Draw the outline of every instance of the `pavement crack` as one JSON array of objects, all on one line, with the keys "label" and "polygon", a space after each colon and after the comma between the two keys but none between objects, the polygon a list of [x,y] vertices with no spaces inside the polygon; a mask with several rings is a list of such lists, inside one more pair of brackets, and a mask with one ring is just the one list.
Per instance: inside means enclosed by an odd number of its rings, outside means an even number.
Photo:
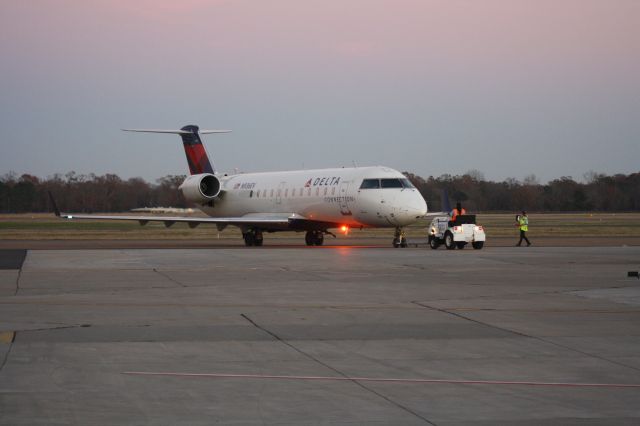
[{"label": "pavement crack", "polygon": [[368,392],[373,394],[400,409],[421,420],[430,425],[436,426],[436,423],[419,414],[408,407],[402,404],[354,379],[350,377],[345,373],[338,369],[299,348],[270,330],[258,324],[246,314],[241,313],[242,317],[255,327],[267,334],[271,336],[277,341],[289,347],[300,354],[318,364],[349,380],[350,381]]},{"label": "pavement crack", "polygon": [[524,333],[519,332],[509,329],[497,326],[467,317],[461,314],[444,309],[428,305],[421,302],[416,301],[412,301],[411,303],[418,306],[450,315],[457,317],[464,320],[495,329],[522,337],[532,338],[536,338],[538,337],[528,335]]},{"label": "pavement crack", "polygon": [[17,296],[20,289],[20,280],[22,272],[22,268],[21,267],[18,271],[18,274],[16,280],[16,289],[14,293],[14,296]]},{"label": "pavement crack", "polygon": [[67,329],[80,328],[86,328],[91,327],[91,324],[79,324],[75,325],[63,325],[55,327],[47,327],[31,329],[18,330],[18,331],[23,332],[51,331]]},{"label": "pavement crack", "polygon": [[184,288],[188,287],[188,286],[173,278],[167,274],[158,270],[159,269],[153,268],[152,270],[159,275],[180,286]]},{"label": "pavement crack", "polygon": [[9,348],[6,353],[1,363],[0,364],[0,372],[2,371],[7,362],[17,335],[17,332],[13,332],[13,335],[10,343],[9,344]]},{"label": "pavement crack", "polygon": [[531,335],[491,324],[481,321],[473,319],[461,314],[444,309],[424,304],[424,303],[413,301],[412,303],[427,309],[433,310],[460,318],[461,319],[481,325],[519,336],[537,340],[554,346],[578,353],[585,356],[590,357],[613,364],[631,369],[635,371],[640,371],[640,368],[634,366],[610,359],[578,349],[536,336]]}]

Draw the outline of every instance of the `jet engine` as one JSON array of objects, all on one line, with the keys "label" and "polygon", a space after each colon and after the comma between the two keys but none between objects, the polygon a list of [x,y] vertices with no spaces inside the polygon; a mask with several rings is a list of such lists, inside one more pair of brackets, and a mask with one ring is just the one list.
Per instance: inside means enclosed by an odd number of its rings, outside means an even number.
[{"label": "jet engine", "polygon": [[218,197],[221,191],[221,181],[213,174],[204,173],[188,176],[179,187],[187,201],[195,203],[204,204],[209,202]]}]

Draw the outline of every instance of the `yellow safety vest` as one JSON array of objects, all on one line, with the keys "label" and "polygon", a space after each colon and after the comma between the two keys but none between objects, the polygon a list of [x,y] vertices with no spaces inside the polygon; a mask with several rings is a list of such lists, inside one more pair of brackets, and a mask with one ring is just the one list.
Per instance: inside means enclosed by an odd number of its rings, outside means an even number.
[{"label": "yellow safety vest", "polygon": [[528,230],[528,218],[524,216],[521,216],[519,220],[519,230],[527,232]]}]

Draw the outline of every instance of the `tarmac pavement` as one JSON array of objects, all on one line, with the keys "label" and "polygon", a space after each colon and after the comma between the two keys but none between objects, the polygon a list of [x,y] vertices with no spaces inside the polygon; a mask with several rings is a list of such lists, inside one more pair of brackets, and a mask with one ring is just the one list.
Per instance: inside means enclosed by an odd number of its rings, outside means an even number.
[{"label": "tarmac pavement", "polygon": [[462,425],[553,424],[634,425],[640,423],[640,282],[626,273],[640,268],[640,247],[488,247],[482,250],[446,250],[351,247],[287,247],[219,248],[29,250],[21,266],[19,252],[0,251],[7,269],[0,270],[0,425],[135,424],[184,425],[235,424],[327,424]]}]

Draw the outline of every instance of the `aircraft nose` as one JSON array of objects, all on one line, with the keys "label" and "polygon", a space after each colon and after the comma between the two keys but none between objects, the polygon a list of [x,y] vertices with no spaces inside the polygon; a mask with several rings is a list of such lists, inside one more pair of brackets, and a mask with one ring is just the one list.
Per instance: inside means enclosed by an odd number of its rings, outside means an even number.
[{"label": "aircraft nose", "polygon": [[410,196],[405,198],[405,202],[403,208],[408,214],[414,218],[419,218],[425,216],[427,212],[427,205],[424,199],[418,191],[408,194]]},{"label": "aircraft nose", "polygon": [[417,193],[415,198],[414,205],[411,206],[416,217],[417,218],[424,217],[427,213],[428,210],[426,202],[419,192]]},{"label": "aircraft nose", "polygon": [[416,191],[403,199],[402,202],[398,203],[397,208],[396,218],[399,225],[407,225],[413,223],[418,219],[425,216],[427,212],[427,204],[420,194]]}]

